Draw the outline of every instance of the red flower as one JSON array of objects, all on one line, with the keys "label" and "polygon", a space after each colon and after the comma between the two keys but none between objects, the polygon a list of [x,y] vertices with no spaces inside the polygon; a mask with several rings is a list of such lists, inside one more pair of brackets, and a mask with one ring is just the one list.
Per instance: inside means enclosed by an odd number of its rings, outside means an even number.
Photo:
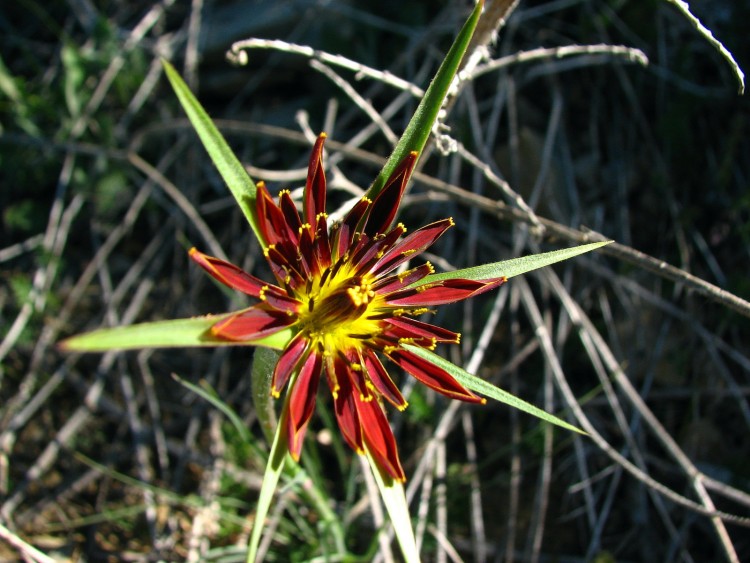
[{"label": "red flower", "polygon": [[406,343],[431,349],[439,342],[458,343],[460,334],[415,319],[435,306],[468,298],[504,283],[505,278],[482,281],[454,279],[413,286],[434,270],[428,262],[396,274],[396,269],[431,246],[454,222],[450,219],[440,220],[403,237],[406,230],[402,223],[390,228],[418,155],[414,151],[402,161],[373,201],[363,197],[340,222],[328,227],[325,210],[326,184],[321,154],[326,134],[320,134],[311,155],[301,217],[288,191],[282,191],[277,205],[262,182],[257,185],[257,212],[266,246],[265,255],[279,285],[271,285],[226,262],[191,249],[190,257],[221,283],[259,300],[258,304],[227,317],[210,328],[213,335],[228,340],[250,342],[291,326],[297,332],[282,353],[273,375],[272,394],[276,397],[294,374],[286,425],[289,452],[299,460],[305,431],[314,408],[319,380],[324,372],[333,397],[336,417],[345,441],[361,455],[366,446],[382,469],[395,479],[405,480],[394,438],[383,409],[382,398],[402,411],[408,405],[382,364],[379,355],[395,363],[425,385],[449,397],[470,402],[485,402],[443,370],[401,346]]}]

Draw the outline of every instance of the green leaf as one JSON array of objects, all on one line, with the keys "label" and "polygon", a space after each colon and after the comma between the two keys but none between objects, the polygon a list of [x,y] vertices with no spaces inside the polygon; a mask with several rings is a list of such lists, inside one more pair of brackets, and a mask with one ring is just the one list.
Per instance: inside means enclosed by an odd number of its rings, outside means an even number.
[{"label": "green leaf", "polygon": [[383,472],[365,445],[367,458],[385,506],[391,520],[397,540],[401,548],[405,563],[418,563],[420,558],[415,539],[405,494],[403,484]]},{"label": "green leaf", "polygon": [[124,350],[152,348],[226,346],[247,345],[283,349],[294,334],[291,329],[286,329],[262,339],[252,341],[234,342],[217,338],[210,333],[210,328],[228,315],[211,315],[201,317],[161,321],[101,329],[68,338],[59,344],[61,350],[73,352],[103,352],[111,350]]},{"label": "green leaf", "polygon": [[585,435],[585,432],[557,417],[521,399],[466,371],[438,355],[430,351],[420,347],[408,344],[402,344],[403,347],[438,367],[443,369],[453,376],[460,383],[471,390],[501,402],[563,428]]},{"label": "green leaf", "polygon": [[228,404],[221,400],[215,390],[211,388],[207,382],[203,381],[200,386],[194,384],[184,379],[173,373],[172,376],[176,381],[211,404],[226,416],[237,431],[241,439],[247,444],[252,445],[256,442],[247,427],[240,417]]},{"label": "green leaf", "polygon": [[390,176],[399,164],[412,150],[421,154],[428,139],[434,124],[471,39],[483,8],[484,0],[480,0],[477,4],[452,45],[400,139],[380,172],[368,190],[367,196],[372,200],[381,191]]},{"label": "green leaf", "polygon": [[261,233],[255,205],[256,195],[256,186],[204,109],[190,91],[188,87],[174,68],[168,61],[162,60],[168,78],[179,100],[215,166],[232,193],[260,242],[264,248],[267,243]]},{"label": "green leaf", "polygon": [[559,262],[596,249],[611,243],[613,241],[602,241],[554,251],[521,257],[493,263],[457,270],[429,275],[411,286],[415,287],[428,283],[459,278],[477,280],[484,280],[501,277],[509,278]]},{"label": "green leaf", "polygon": [[257,348],[254,354],[251,373],[251,385],[253,401],[263,433],[270,444],[272,441],[277,423],[273,398],[271,394],[272,376],[280,355],[277,351],[266,348]]},{"label": "green leaf", "polygon": [[[284,423],[288,414],[289,402],[291,394],[287,392],[282,412],[281,421],[277,426],[263,479],[259,496],[253,528],[248,546],[247,563],[255,563],[258,549],[266,519],[280,478],[283,471],[287,454],[286,424]],[[289,385],[294,385],[294,377]]]}]

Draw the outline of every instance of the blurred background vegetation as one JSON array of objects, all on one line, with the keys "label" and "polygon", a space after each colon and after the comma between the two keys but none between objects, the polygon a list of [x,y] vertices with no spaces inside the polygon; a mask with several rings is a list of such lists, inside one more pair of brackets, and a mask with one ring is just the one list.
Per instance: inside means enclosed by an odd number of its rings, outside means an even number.
[{"label": "blurred background vegetation", "polygon": [[[76,357],[59,354],[54,344],[69,334],[104,326],[225,311],[243,305],[240,297],[222,293],[189,264],[185,250],[193,244],[263,275],[263,261],[240,214],[188,125],[162,73],[160,57],[173,61],[255,177],[276,188],[301,186],[311,135],[324,129],[344,146],[329,150],[329,178],[340,203],[370,183],[392,143],[342,88],[302,57],[276,50],[251,50],[246,67],[232,66],[224,56],[233,41],[253,36],[305,45],[396,75],[424,88],[469,10],[467,2],[181,0],[150,1],[26,1],[0,7],[0,487],[0,521],[10,534],[62,560],[241,560],[266,449],[249,398],[251,350],[164,351]],[[446,121],[450,135],[523,198],[537,215],[574,229],[590,229],[689,272],[741,297],[750,293],[746,270],[750,246],[750,102],[741,96],[728,65],[671,4],[661,0],[521,0],[489,53],[494,59],[543,48],[606,44],[639,48],[650,58],[648,67],[609,53],[514,61],[465,85]],[[710,483],[717,509],[747,517],[750,512],[748,318],[617,257],[595,256],[553,269],[592,327],[572,322],[559,286],[540,274],[474,306],[447,311],[443,323],[464,333],[464,344],[453,360],[467,363],[493,311],[501,315],[478,373],[536,403],[570,416],[569,404],[552,384],[555,360],[589,418],[614,449],[660,483],[698,503],[687,469],[646,422],[651,414]],[[438,440],[446,457],[415,481],[414,513],[425,533],[425,560],[703,560],[750,556],[746,525],[729,522],[724,535],[711,519],[654,493],[589,441],[551,430],[502,406],[462,409],[452,431]],[[441,242],[437,267],[459,267],[571,244],[495,213],[472,196],[518,204],[462,155],[433,153],[422,172],[463,189],[465,196],[416,181],[401,219],[411,228],[452,214],[457,231]],[[349,554],[370,561],[379,548],[358,465],[337,437],[324,403],[305,453],[305,475],[324,493],[340,518]],[[282,491],[267,560],[307,560],[336,553],[324,523],[294,481]],[[404,382],[411,393],[408,411],[390,414],[409,476],[448,405]],[[691,8],[747,69],[750,61],[750,2],[694,1]],[[419,100],[392,87],[333,66],[334,71],[365,98],[398,136]],[[206,381],[243,419],[259,442],[249,445],[217,411],[169,377],[173,372],[192,382]],[[630,401],[610,366],[602,366],[580,335],[598,332],[644,403]],[[550,332],[556,360],[543,353],[539,326]],[[19,547],[0,540],[0,560],[19,558]],[[531,295],[542,314],[540,326],[524,298]]]}]

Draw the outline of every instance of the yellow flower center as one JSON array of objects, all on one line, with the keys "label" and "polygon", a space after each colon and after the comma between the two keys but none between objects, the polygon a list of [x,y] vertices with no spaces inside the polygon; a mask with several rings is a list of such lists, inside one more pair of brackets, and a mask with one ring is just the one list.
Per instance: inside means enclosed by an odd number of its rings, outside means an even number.
[{"label": "yellow flower center", "polygon": [[296,297],[308,306],[299,315],[299,327],[313,342],[321,345],[326,353],[353,348],[359,350],[362,345],[362,341],[376,336],[381,331],[379,321],[368,318],[376,310],[386,304],[383,299],[372,290],[372,280],[370,276],[353,276],[349,265],[345,263],[342,267],[333,269],[334,274],[330,276],[330,270],[311,282]]}]

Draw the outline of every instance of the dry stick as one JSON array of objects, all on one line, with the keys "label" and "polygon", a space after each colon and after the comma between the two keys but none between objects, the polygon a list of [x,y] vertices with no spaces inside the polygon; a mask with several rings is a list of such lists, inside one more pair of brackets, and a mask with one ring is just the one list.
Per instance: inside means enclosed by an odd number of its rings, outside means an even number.
[{"label": "dry stick", "polygon": [[218,505],[217,498],[220,492],[220,482],[224,472],[226,447],[221,427],[223,416],[218,410],[212,410],[209,415],[209,424],[211,463],[211,467],[204,471],[200,486],[200,495],[204,505],[197,510],[193,519],[189,535],[187,561],[191,563],[198,563],[205,559],[206,552],[210,544],[210,537],[214,535],[217,527]]},{"label": "dry stick", "polygon": [[361,109],[380,130],[391,145],[395,146],[398,141],[397,136],[378,112],[369,101],[364,99],[349,83],[336,73],[329,67],[313,58],[310,62],[310,66],[328,78],[337,86],[353,101],[355,105]]},{"label": "dry stick", "polygon": [[[71,378],[66,365],[60,368],[47,383],[11,421],[2,438],[3,444],[14,438],[16,430],[24,426],[30,418],[44,404],[40,397],[52,392],[63,379],[57,376],[64,374]],[[110,254],[98,252],[94,260],[81,277],[62,308],[59,317],[63,321],[69,317],[96,272],[103,268],[104,259],[96,260]],[[35,375],[39,369],[40,357],[36,354],[40,349],[47,350],[57,336],[60,326],[57,322],[45,325],[32,358],[28,377]],[[133,284],[139,281],[141,277],[129,275],[135,271],[140,271],[137,262],[112,295],[125,294]],[[40,477],[54,462],[58,450],[48,447],[43,456],[44,461],[35,472]],[[138,261],[147,261],[162,239],[157,235]],[[145,196],[140,204],[138,195],[126,215],[126,219],[123,223],[127,224],[129,219],[134,220],[138,212],[132,213],[134,209],[141,209]],[[107,241],[119,240],[123,230],[114,229]],[[119,306],[119,299],[114,296],[112,302],[107,303],[110,311]],[[65,432],[61,430],[58,436],[74,436],[74,430]],[[138,290],[134,302],[140,302]],[[99,401],[106,401],[105,396],[99,396]],[[144,188],[141,193],[147,194],[148,190]],[[109,245],[110,252],[114,245]],[[82,417],[80,423],[86,422]],[[39,511],[31,511],[33,515]],[[80,414],[77,410],[76,417]]]},{"label": "dry stick", "polygon": [[70,138],[77,139],[82,135],[89,123],[89,118],[100,106],[115,79],[125,63],[125,55],[138,45],[148,32],[163,16],[167,8],[173,4],[175,0],[163,0],[162,2],[153,6],[144,16],[133,29],[105,71],[85,108],[71,129]]},{"label": "dry stick", "polygon": [[735,60],[733,56],[720,41],[715,38],[710,30],[703,25],[699,19],[690,12],[690,8],[688,3],[682,0],[665,0],[676,7],[684,17],[686,17],[691,24],[698,32],[702,36],[719,52],[729,65],[738,82],[738,94],[742,95],[745,89],[744,74]]},{"label": "dry stick", "polygon": [[[750,359],[743,355],[704,327],[692,316],[665,299],[646,289],[632,279],[627,277],[617,276],[609,269],[581,256],[580,260],[595,274],[608,280],[616,290],[621,287],[646,302],[669,314],[682,323],[687,325],[703,340],[713,346],[733,360],[743,371],[750,371]],[[739,389],[736,396],[740,397],[746,393]]]},{"label": "dry stick", "polygon": [[65,245],[71,224],[84,202],[83,196],[78,194],[66,208],[62,202],[64,192],[73,170],[73,156],[66,158],[67,166],[63,167],[60,180],[61,188],[58,192],[53,203],[47,229],[44,236],[43,248],[50,254],[50,258],[35,271],[32,281],[32,287],[24,304],[8,330],[0,345],[0,373],[2,373],[2,361],[13,347],[35,312],[40,314],[44,310],[49,292],[57,271],[57,267]]},{"label": "dry stick", "polygon": [[198,88],[198,77],[197,73],[199,61],[199,40],[200,36],[203,4],[203,0],[192,0],[188,29],[188,35],[185,48],[184,69],[185,82],[193,92],[197,92]]},{"label": "dry stick", "polygon": [[466,440],[466,446],[467,468],[469,476],[470,496],[470,521],[472,533],[472,544],[474,559],[477,563],[484,563],[487,558],[487,543],[482,506],[482,489],[478,471],[479,457],[477,450],[475,434],[472,416],[468,410],[464,410],[461,414],[462,429]]},{"label": "dry stick", "polygon": [[183,212],[203,238],[208,246],[211,253],[215,256],[224,260],[228,260],[223,250],[221,245],[211,230],[202,218],[200,214],[194,206],[178,187],[164,176],[160,171],[137,154],[131,152],[126,156],[129,162],[153,181],[176,203],[179,209]]},{"label": "dry stick", "polygon": [[[15,493],[6,500],[0,508],[0,515],[8,521],[16,509],[23,500],[28,486],[46,473],[58,457],[60,450],[68,444],[88,421],[96,408],[97,404],[103,393],[108,374],[117,356],[117,352],[108,352],[102,357],[97,370],[97,379],[89,388],[84,398],[84,403],[71,415],[30,468],[25,473],[23,483],[17,487]],[[153,282],[147,279],[142,282],[132,300],[128,309],[123,316],[123,322],[128,323],[132,322],[139,312],[153,286]]]},{"label": "dry stick", "polygon": [[425,531],[428,525],[429,514],[433,489],[434,483],[434,468],[430,468],[431,470],[425,472],[424,477],[420,483],[421,492],[417,512],[417,523],[415,531],[415,535],[417,551],[421,553]]},{"label": "dry stick", "polygon": [[[446,452],[446,444],[444,438],[436,443],[436,451],[434,468],[436,480],[435,493],[435,507],[436,531],[438,535],[444,538],[448,537],[447,487],[446,480],[447,471]],[[436,563],[447,563],[447,551],[442,542],[438,542],[438,547],[435,559]]]},{"label": "dry stick", "polygon": [[567,57],[576,56],[606,55],[618,58],[623,58],[626,62],[630,62],[645,66],[649,64],[648,56],[640,49],[625,46],[602,44],[595,44],[591,45],[572,45],[553,48],[538,48],[526,51],[522,51],[480,64],[469,72],[465,72],[460,76],[464,80],[473,80],[482,75],[517,64],[525,63],[533,61],[556,60]]},{"label": "dry stick", "polygon": [[[599,351],[587,331],[579,331],[579,336],[600,383],[608,404],[614,414],[614,418],[627,445],[620,454],[624,456],[630,451],[638,467],[645,472],[647,467],[645,457],[639,448],[637,439],[631,426],[636,423],[629,424],[617,394],[612,385],[606,369],[602,362]],[[606,503],[593,527],[593,531],[589,549],[587,553],[592,557],[599,549],[598,538],[601,534],[606,522],[606,515],[609,511]],[[649,493],[658,513],[659,513],[673,538],[677,535],[675,528],[671,521],[668,511],[661,497],[649,488]],[[619,478],[622,468],[617,465],[617,472],[610,488],[609,502],[613,502],[615,493],[615,483]],[[560,301],[571,298],[567,292],[560,293],[560,283],[556,286],[558,298]],[[576,326],[571,318],[571,325]]]},{"label": "dry stick", "polygon": [[166,435],[162,422],[163,419],[155,387],[155,380],[148,361],[154,350],[144,350],[137,354],[137,362],[141,375],[142,380],[151,422],[151,430],[153,437],[159,468],[165,482],[169,480],[169,471],[170,463],[169,459]]},{"label": "dry stick", "polygon": [[[740,517],[715,510],[689,500],[681,496],[643,472],[611,447],[607,441],[600,435],[583,412],[566,380],[558,359],[555,355],[549,335],[541,323],[541,314],[533,297],[524,292],[524,304],[528,313],[534,324],[538,327],[537,336],[540,340],[548,362],[552,368],[557,384],[565,399],[567,404],[572,410],[581,426],[601,449],[615,461],[635,477],[679,505],[694,511],[711,517],[714,523],[718,522],[723,530],[723,524],[718,518],[746,526],[750,526],[750,519]],[[725,543],[724,534],[719,534],[727,555],[731,561],[738,561],[731,542]],[[523,277],[518,277],[516,283],[528,285]],[[703,502],[711,502],[702,497]]]},{"label": "dry stick", "polygon": [[[534,506],[533,521],[528,540],[528,546],[526,554],[530,563],[538,563],[540,558],[545,526],[545,521],[549,504],[549,499],[551,484],[553,449],[553,426],[547,423],[543,428],[544,436],[542,460],[539,472],[539,479]],[[544,411],[549,412],[554,412],[553,403],[553,386],[549,368],[545,366],[544,383]]]},{"label": "dry stick", "polygon": [[317,50],[307,46],[299,45],[280,40],[271,40],[253,38],[235,42],[227,53],[227,58],[234,63],[244,66],[248,63],[247,49],[273,49],[314,59],[330,65],[343,67],[356,73],[356,80],[365,77],[374,79],[401,90],[408,91],[414,98],[422,98],[424,94],[423,90],[409,82],[398,77],[387,71],[380,71],[339,55],[332,55],[326,52]]},{"label": "dry stick", "polygon": [[[637,266],[659,276],[683,285],[703,295],[709,299],[725,306],[744,316],[750,317],[750,303],[739,297],[668,263],[631,248],[615,242],[601,248],[600,251]],[[478,205],[486,212],[494,214],[499,218],[522,222],[532,225],[532,219],[521,210],[512,208],[501,202],[468,192],[458,187],[420,173],[415,173],[414,179],[451,196],[469,206]],[[585,243],[610,240],[602,234],[589,230],[578,230],[542,217],[537,217],[549,238],[558,237],[572,242]]]},{"label": "dry stick", "polygon": [[112,232],[70,292],[57,317],[61,323],[47,323],[38,339],[38,345],[32,357],[28,372],[19,388],[19,392],[5,404],[6,413],[12,413],[17,409],[21,409],[9,419],[0,437],[0,448],[5,452],[10,452],[15,441],[15,435],[43,405],[42,398],[49,396],[63,380],[64,369],[58,369],[42,388],[31,397],[31,391],[35,386],[40,363],[51,343],[55,341],[62,323],[67,322],[97,271],[101,268],[104,261],[135,219],[148,198],[148,189],[144,188],[135,198],[123,221]]},{"label": "dry stick", "polygon": [[[69,294],[58,315],[62,322],[45,324],[35,346],[27,374],[19,388],[19,392],[6,405],[6,413],[11,413],[20,406],[27,403],[31,391],[35,388],[40,366],[47,352],[56,339],[63,322],[69,318],[90,282],[103,265],[105,260],[113,250],[115,246],[129,230],[149,196],[151,188],[148,183],[139,192],[134,199],[123,220],[112,232]],[[27,423],[25,418],[14,417],[0,436],[0,447],[9,452],[15,439],[14,432]],[[139,268],[131,268],[120,284],[120,294],[116,291],[113,301],[109,303],[110,310],[118,304],[124,293],[136,280]],[[72,223],[73,216],[67,218],[67,211],[61,224],[66,228],[60,229],[60,233],[67,233]],[[60,234],[56,240],[60,250],[53,251],[54,255],[61,254],[66,237]],[[168,155],[163,158],[169,160]],[[149,248],[153,248],[153,241]],[[73,202],[78,201],[78,196]]]},{"label": "dry stick", "polygon": [[[519,413],[517,409],[510,409],[509,414],[511,429],[511,450],[508,513],[506,521],[506,536],[504,558],[508,563],[513,563],[515,556],[515,550],[518,537],[522,474],[521,445],[522,434]],[[519,291],[509,291],[505,285],[500,289],[505,288],[511,295],[509,308],[510,324],[510,337],[511,355],[513,356],[521,341],[521,329],[518,317],[519,299]],[[522,362],[511,362],[506,366],[509,374],[509,392],[516,396],[520,395],[518,368]],[[536,343],[536,339],[530,341]]]},{"label": "dry stick", "polygon": [[[648,407],[622,370],[619,364],[604,340],[584,313],[562,287],[554,272],[548,271],[546,275],[548,281],[559,290],[559,294],[563,297],[562,302],[573,322],[586,328],[587,334],[591,336],[595,346],[610,371],[614,376],[616,382],[664,446],[671,454],[689,478],[692,486],[707,511],[715,512],[714,504],[703,484],[702,479],[703,474],[694,465]],[[711,520],[728,557],[732,561],[739,561],[723,522],[717,515],[711,514]],[[750,519],[742,518],[746,525],[750,525]]]},{"label": "dry stick", "polygon": [[55,563],[56,560],[48,556],[31,545],[26,542],[7,528],[0,522],[0,537],[20,552],[26,561],[32,561],[38,563]]},{"label": "dry stick", "polygon": [[[586,333],[593,337],[596,348],[618,384],[654,431],[657,436],[691,478],[693,486],[697,489],[701,489],[702,474],[697,470],[654,416],[627,379],[608,347],[588,318],[576,303],[565,292],[553,272],[545,271],[546,278],[557,290],[562,299],[562,303],[574,324],[586,328]],[[750,519],[714,510],[714,508],[698,504],[678,494],[650,477],[612,448],[593,426],[580,407],[561,370],[553,372],[558,380],[558,386],[565,397],[567,404],[573,411],[580,424],[603,451],[635,477],[673,501],[700,514],[715,517],[744,526],[750,526]],[[540,315],[535,302],[527,298],[524,302],[530,315],[534,318]],[[542,330],[538,335],[544,347],[549,335]],[[549,358],[553,362],[556,371],[560,365],[553,353]],[[710,502],[702,492],[696,491],[703,502]],[[518,277],[515,282],[528,285],[523,277]]]},{"label": "dry stick", "polygon": [[439,553],[443,552],[455,563],[464,563],[458,552],[447,537],[436,527],[434,525],[430,524],[427,529],[433,536],[437,542],[440,549]]},{"label": "dry stick", "polygon": [[[474,560],[478,563],[483,563],[487,557],[487,540],[485,530],[481,486],[478,469],[478,461],[471,413],[465,409],[461,414],[461,421],[466,442],[467,470],[470,481],[471,538]],[[468,253],[464,258],[463,264],[476,264],[477,242],[480,238],[479,228],[480,214],[478,210],[471,209],[469,219],[469,235],[466,244],[468,248]],[[472,322],[474,317],[474,300],[467,300],[463,306],[464,311],[463,330],[467,335],[461,350],[464,357],[468,357],[474,346],[472,335],[475,333]],[[476,146],[485,147],[487,143],[480,139],[484,128],[481,124],[479,117],[479,108],[470,86],[469,95],[465,99],[472,122]],[[481,177],[475,170],[472,181],[472,191],[480,193],[482,186]],[[460,177],[462,167],[460,158],[453,168],[456,179]]]},{"label": "dry stick", "polygon": [[44,240],[44,234],[37,234],[23,241],[0,250],[0,263],[9,261],[28,252],[30,252],[34,250],[42,244]]}]

